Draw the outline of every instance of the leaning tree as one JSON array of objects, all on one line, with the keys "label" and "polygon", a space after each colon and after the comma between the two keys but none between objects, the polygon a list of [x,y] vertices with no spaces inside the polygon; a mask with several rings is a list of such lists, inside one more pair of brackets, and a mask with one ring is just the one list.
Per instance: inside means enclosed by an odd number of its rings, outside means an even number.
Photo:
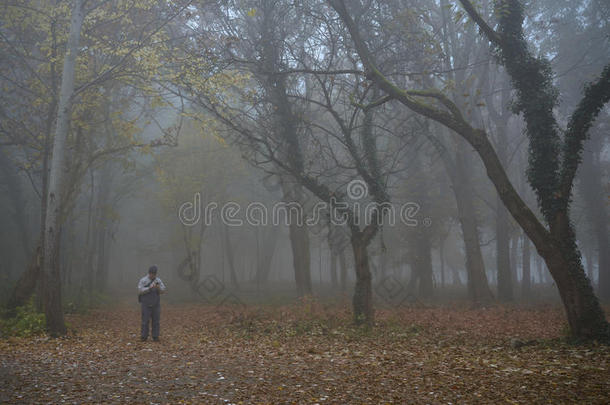
[{"label": "leaning tree", "polygon": [[552,111],[558,103],[557,92],[553,84],[553,73],[547,60],[531,54],[522,28],[524,17],[523,7],[518,0],[496,1],[494,12],[499,26],[495,31],[476,10],[470,1],[460,0],[467,13],[497,50],[500,63],[506,68],[516,92],[516,110],[524,115],[529,145],[528,181],[535,192],[544,221],[539,220],[523,200],[511,182],[486,132],[473,126],[467,121],[459,108],[448,96],[435,89],[403,89],[394,84],[379,68],[378,62],[360,31],[357,18],[352,17],[343,0],[328,0],[348,30],[365,70],[367,78],[375,83],[392,98],[414,111],[447,127],[463,137],[474,149],[482,160],[488,175],[507,209],[531,240],[546,263],[556,283],[563,302],[572,336],[582,339],[609,339],[609,327],[602,309],[584,270],[569,213],[574,178],[582,157],[583,146],[593,122],[604,105],[610,98],[610,65],[605,67],[600,78],[585,87],[583,97],[570,117],[566,130],[562,131]]}]

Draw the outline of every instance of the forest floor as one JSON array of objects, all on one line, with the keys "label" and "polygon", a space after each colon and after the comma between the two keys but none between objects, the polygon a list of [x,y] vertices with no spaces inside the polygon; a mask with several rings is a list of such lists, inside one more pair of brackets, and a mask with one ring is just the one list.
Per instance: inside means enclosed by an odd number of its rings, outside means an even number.
[{"label": "forest floor", "polygon": [[349,305],[327,307],[312,300],[282,307],[222,307],[191,304],[167,304],[162,307],[160,342],[139,342],[139,307],[127,302],[83,315],[68,315],[71,333],[66,338],[52,339],[43,336],[28,338],[9,338],[0,340],[0,403],[207,403],[211,404],[340,403],[608,403],[610,396],[610,347],[597,345],[573,346],[560,339],[566,328],[562,308],[546,307],[534,309],[495,306],[487,309],[473,309],[443,306],[377,310],[377,327],[368,331],[351,326]]}]

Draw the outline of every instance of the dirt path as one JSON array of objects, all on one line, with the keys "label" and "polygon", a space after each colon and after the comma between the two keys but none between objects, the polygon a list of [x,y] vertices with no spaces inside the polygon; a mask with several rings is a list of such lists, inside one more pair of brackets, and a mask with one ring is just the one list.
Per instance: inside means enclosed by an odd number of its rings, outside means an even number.
[{"label": "dirt path", "polygon": [[55,340],[42,338],[0,340],[0,403],[303,403],[547,403],[570,402],[607,403],[610,396],[610,350],[606,347],[574,347],[553,341],[531,342],[520,348],[513,348],[516,337],[527,343],[529,339],[559,336],[564,321],[559,309],[532,311],[497,308],[489,310],[468,311],[441,309],[408,309],[379,313],[380,326],[368,334],[349,326],[349,310],[314,308],[310,305],[264,310],[249,307],[245,314],[226,309],[188,305],[164,305],[162,312],[162,337],[159,343],[138,341],[139,312],[137,306],[122,306],[106,311],[95,311],[85,316],[70,316],[69,321],[77,335]]}]

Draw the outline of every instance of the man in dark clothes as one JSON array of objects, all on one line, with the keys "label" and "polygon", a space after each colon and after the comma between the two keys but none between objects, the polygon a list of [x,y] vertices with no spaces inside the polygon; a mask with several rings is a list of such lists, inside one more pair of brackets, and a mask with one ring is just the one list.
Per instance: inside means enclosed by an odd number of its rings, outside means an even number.
[{"label": "man in dark clothes", "polygon": [[166,287],[160,278],[157,277],[157,267],[153,265],[149,268],[148,275],[139,280],[138,286],[139,300],[141,304],[141,340],[146,342],[149,332],[149,323],[152,317],[152,336],[154,341],[159,341],[160,323],[160,295],[166,291]]}]

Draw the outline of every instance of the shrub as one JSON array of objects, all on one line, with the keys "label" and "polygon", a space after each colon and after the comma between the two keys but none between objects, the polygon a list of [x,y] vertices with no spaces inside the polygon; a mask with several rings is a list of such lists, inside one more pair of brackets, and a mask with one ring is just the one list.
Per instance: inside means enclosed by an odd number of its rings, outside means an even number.
[{"label": "shrub", "polygon": [[26,305],[16,308],[14,317],[0,319],[0,323],[2,331],[2,336],[17,336],[26,337],[41,334],[45,332],[46,319],[44,314],[36,311],[34,304],[34,297],[31,297]]}]

